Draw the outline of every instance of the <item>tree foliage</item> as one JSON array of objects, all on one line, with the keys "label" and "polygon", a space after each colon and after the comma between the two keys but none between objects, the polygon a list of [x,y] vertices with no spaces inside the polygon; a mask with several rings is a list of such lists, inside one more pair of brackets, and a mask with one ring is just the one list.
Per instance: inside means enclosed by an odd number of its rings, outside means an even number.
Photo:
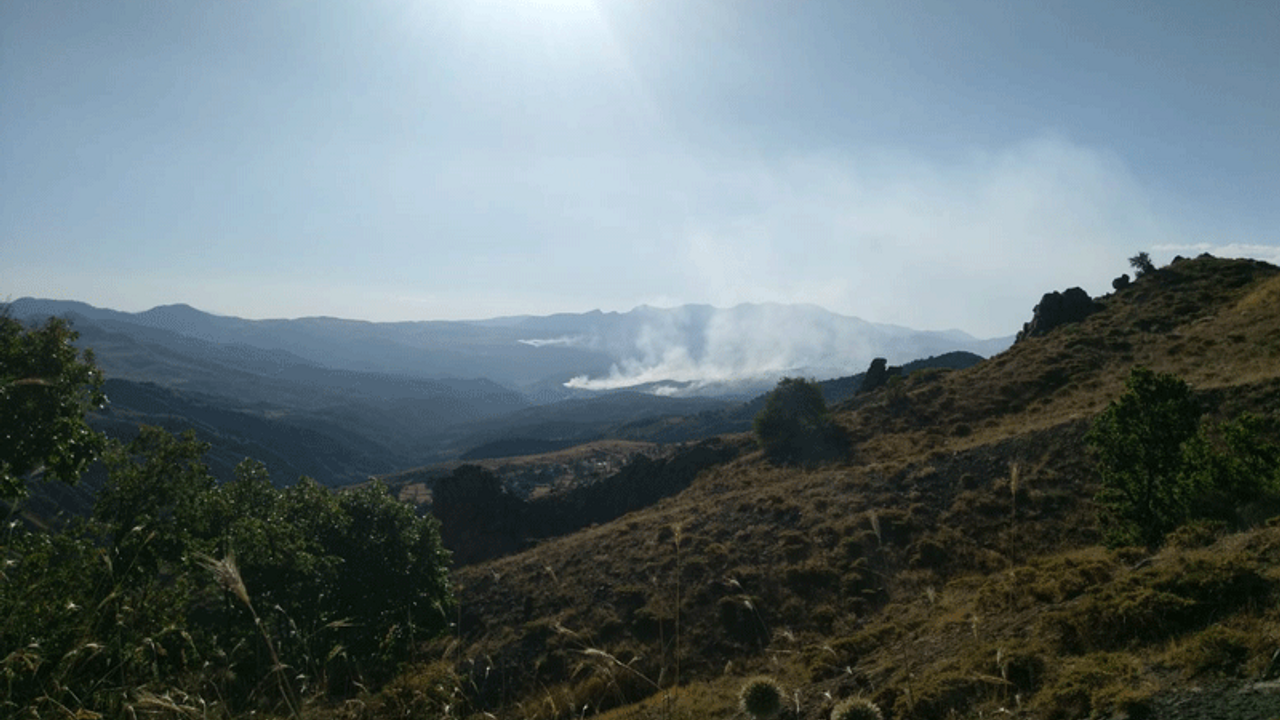
[{"label": "tree foliage", "polygon": [[1280,484],[1280,448],[1267,441],[1263,421],[1248,414],[1218,426],[1201,425],[1201,410],[1188,384],[1173,375],[1135,366],[1127,380],[1125,391],[1104,410],[1085,437],[1096,461],[1102,486],[1095,499],[1109,545],[1140,544],[1152,547],[1159,545],[1167,533],[1191,519],[1204,518],[1239,523],[1239,508],[1273,495]]},{"label": "tree foliage", "polygon": [[1182,445],[1196,435],[1201,411],[1187,384],[1172,374],[1158,374],[1144,367],[1134,367],[1128,379],[1124,393],[1110,404],[1096,420],[1085,438],[1095,455],[1103,487],[1096,498],[1109,539],[1114,544],[1138,543],[1154,546],[1170,531],[1186,519],[1192,494],[1190,486],[1180,476],[1182,469]]},{"label": "tree foliage", "polygon": [[1143,251],[1134,256],[1129,259],[1129,264],[1135,271],[1135,277],[1141,277],[1156,270],[1155,266],[1147,252]]},{"label": "tree foliage", "polygon": [[1274,511],[1277,491],[1280,487],[1280,447],[1268,440],[1268,436],[1276,434],[1274,424],[1252,413],[1245,413],[1232,420],[1215,424],[1202,424],[1198,434],[1183,446],[1181,481],[1191,487],[1195,495],[1193,514],[1198,517],[1226,522],[1230,525],[1246,525],[1267,517],[1250,517],[1259,512],[1266,514]]},{"label": "tree foliage", "polygon": [[72,348],[75,333],[60,319],[31,330],[0,314],[0,499],[20,498],[30,477],[38,475],[74,482],[90,462],[101,456],[109,472],[91,516],[55,531],[28,529],[15,520],[0,530],[0,715],[126,716],[146,712],[148,697],[183,698],[211,691],[227,712],[292,709],[301,692],[350,689],[383,679],[412,655],[414,644],[444,630],[450,601],[448,562],[435,519],[420,517],[376,483],[338,495],[305,478],[288,488],[276,488],[262,464],[249,459],[237,466],[235,480],[219,486],[203,461],[210,446],[189,431],[179,436],[145,425],[130,442],[108,441],[87,427],[84,413],[105,401],[92,355]]},{"label": "tree foliage", "polygon": [[238,466],[233,480],[219,486],[208,473],[202,458],[208,447],[189,433],[178,436],[145,426],[131,443],[113,443],[106,453],[110,473],[91,518],[58,532],[34,531],[10,523],[0,550],[6,564],[0,583],[0,627],[0,649],[24,649],[0,661],[0,674],[12,688],[9,709],[37,710],[44,702],[123,716],[130,696],[214,688],[229,710],[278,712],[300,695],[324,690],[341,692],[386,679],[400,663],[411,658],[415,644],[444,630],[451,602],[447,572],[449,561],[433,517],[421,517],[377,483],[337,494],[306,478],[286,488],[275,488],[263,464],[248,459]]},{"label": "tree foliage", "polygon": [[769,395],[764,408],[754,419],[754,428],[757,438],[767,457],[773,462],[781,464],[812,464],[843,457],[848,445],[844,434],[831,418],[817,383],[800,378],[783,378]]},{"label": "tree foliage", "polygon": [[199,527],[207,495],[217,484],[202,460],[210,445],[198,440],[192,430],[176,436],[156,427],[141,426],[137,437],[128,444],[111,441],[104,455],[110,478],[96,496],[94,518],[103,523],[109,535],[114,559],[120,566],[141,573],[154,573],[164,564],[180,563],[189,546],[194,528]]},{"label": "tree foliage", "polygon": [[75,482],[103,448],[103,437],[88,426],[84,418],[86,412],[107,402],[102,390],[103,377],[95,366],[92,351],[79,351],[71,344],[78,336],[64,319],[51,318],[41,326],[31,329],[0,311],[0,501],[13,501],[26,496],[26,480],[36,475],[69,483]]}]

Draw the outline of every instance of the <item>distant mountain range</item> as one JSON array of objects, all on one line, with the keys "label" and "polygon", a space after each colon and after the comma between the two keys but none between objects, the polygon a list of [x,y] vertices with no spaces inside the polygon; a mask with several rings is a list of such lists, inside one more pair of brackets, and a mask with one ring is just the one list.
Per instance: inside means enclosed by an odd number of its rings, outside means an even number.
[{"label": "distant mountain range", "polygon": [[209,314],[183,304],[130,314],[77,302],[21,298],[7,306],[11,316],[32,323],[52,315],[69,319],[108,377],[112,407],[96,421],[120,434],[136,422],[195,427],[223,452],[214,463],[230,468],[239,452],[266,460],[281,482],[305,472],[330,485],[362,479],[370,474],[458,457],[473,447],[517,437],[558,444],[594,439],[621,425],[641,428],[665,418],[724,412],[769,390],[782,376],[847,377],[865,369],[874,356],[896,363],[958,350],[986,357],[1007,347],[1013,338],[981,340],[960,332],[923,332],[872,323],[803,305],[742,305],[729,309],[692,305],[668,309],[641,307],[626,313],[590,313],[498,318],[486,320],[379,323],[321,317],[290,320],[250,320]]},{"label": "distant mountain range", "polygon": [[77,302],[23,298],[10,304],[15,317],[70,316],[137,339],[181,346],[200,355],[260,373],[282,377],[325,369],[436,380],[483,378],[520,393],[533,402],[546,402],[606,389],[643,389],[652,394],[749,396],[788,374],[823,378],[847,375],[865,368],[873,357],[886,357],[895,363],[962,349],[986,357],[1010,346],[1013,336],[981,340],[960,331],[918,331],[835,314],[813,305],[746,304],[727,309],[694,304],[667,309],[642,306],[625,313],[606,312],[509,317],[477,321],[371,322],[322,317],[287,320],[250,320],[209,314],[186,305],[161,306],[141,313],[126,313]]}]

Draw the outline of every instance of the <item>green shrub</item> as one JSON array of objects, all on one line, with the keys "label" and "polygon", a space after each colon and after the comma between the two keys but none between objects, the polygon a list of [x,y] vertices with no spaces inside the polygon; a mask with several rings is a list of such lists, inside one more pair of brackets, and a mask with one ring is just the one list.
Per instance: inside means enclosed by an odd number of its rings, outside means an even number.
[{"label": "green shrub", "polygon": [[1280,509],[1280,447],[1267,440],[1271,424],[1247,413],[1227,423],[1201,427],[1199,407],[1186,383],[1171,374],[1157,374],[1143,367],[1133,367],[1124,393],[1099,416],[1085,438],[1096,459],[1103,486],[1096,498],[1108,545],[1159,545],[1170,531],[1197,517],[1243,525],[1264,519],[1275,509]]},{"label": "green shrub", "polygon": [[754,428],[757,438],[767,457],[774,463],[810,465],[842,458],[847,450],[847,438],[831,418],[817,383],[799,378],[783,378],[768,396],[765,407],[754,419]]},{"label": "green shrub", "polygon": [[1185,521],[1189,514],[1193,492],[1191,484],[1182,477],[1182,445],[1196,435],[1201,411],[1187,384],[1171,374],[1158,374],[1141,366],[1132,368],[1124,393],[1099,416],[1086,436],[1086,441],[1094,452],[1103,487],[1096,498],[1108,543],[1112,545],[1142,544],[1152,547],[1159,545],[1165,534]]},{"label": "green shrub", "polygon": [[275,488],[262,465],[249,460],[237,467],[235,480],[217,486],[202,463],[206,446],[189,434],[177,438],[160,429],[144,427],[131,444],[113,443],[107,453],[109,473],[92,518],[55,532],[25,529],[15,521],[0,534],[0,557],[5,565],[0,590],[0,649],[0,658],[1,715],[76,714],[78,710],[124,717],[161,701],[200,704],[199,695],[215,699],[232,714],[256,711],[295,713],[299,696],[325,690],[346,691],[381,681],[411,656],[414,645],[444,629],[449,606],[448,561],[433,518],[421,518],[377,484],[338,495],[306,479],[284,490]]}]

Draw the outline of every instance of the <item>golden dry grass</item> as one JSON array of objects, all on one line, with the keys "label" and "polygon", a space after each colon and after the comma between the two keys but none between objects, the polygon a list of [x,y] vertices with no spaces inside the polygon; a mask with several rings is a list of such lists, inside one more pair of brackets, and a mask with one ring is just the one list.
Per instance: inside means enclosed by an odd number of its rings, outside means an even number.
[{"label": "golden dry grass", "polygon": [[[1026,341],[968,370],[919,373],[900,384],[840,404],[834,413],[854,442],[846,462],[809,469],[771,467],[757,451],[704,472],[685,492],[609,523],[541,543],[524,553],[458,570],[459,626],[427,653],[450,662],[466,680],[472,710],[502,717],[566,717],[604,712],[611,718],[733,716],[733,687],[748,675],[771,672],[796,688],[800,715],[818,719],[842,697],[865,693],[896,717],[966,717],[1003,708],[1048,718],[1134,707],[1148,695],[1208,672],[1258,673],[1280,627],[1280,613],[1267,600],[1280,579],[1274,568],[1280,531],[1261,530],[1220,540],[1208,548],[1174,547],[1151,559],[1099,549],[1091,501],[1095,479],[1081,440],[1089,422],[1120,390],[1133,364],[1178,374],[1190,382],[1212,412],[1280,411],[1280,270],[1255,262],[1201,259],[1179,262],[1103,300],[1105,309],[1087,320]],[[1214,607],[1176,579],[1190,573],[1240,601]],[[1118,612],[1133,620],[1110,638],[1090,634],[1088,623]]]}]

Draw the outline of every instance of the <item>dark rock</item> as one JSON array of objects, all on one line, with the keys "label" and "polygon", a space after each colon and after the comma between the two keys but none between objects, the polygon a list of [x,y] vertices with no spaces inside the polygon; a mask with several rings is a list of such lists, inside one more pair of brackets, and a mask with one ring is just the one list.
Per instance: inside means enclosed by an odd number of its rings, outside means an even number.
[{"label": "dark rock", "polygon": [[1117,291],[1125,289],[1131,284],[1130,279],[1128,274],[1123,274],[1112,281],[1112,288]]},{"label": "dark rock", "polygon": [[1043,335],[1060,326],[1081,321],[1101,309],[1101,305],[1093,301],[1083,289],[1075,287],[1060,293],[1055,291],[1044,295],[1038,305],[1034,308],[1032,320],[1024,325],[1015,342],[1019,342],[1029,337]]},{"label": "dark rock", "polygon": [[886,358],[875,358],[865,374],[859,393],[871,392],[886,384],[891,377],[901,375],[902,368],[898,366],[887,366]]}]

